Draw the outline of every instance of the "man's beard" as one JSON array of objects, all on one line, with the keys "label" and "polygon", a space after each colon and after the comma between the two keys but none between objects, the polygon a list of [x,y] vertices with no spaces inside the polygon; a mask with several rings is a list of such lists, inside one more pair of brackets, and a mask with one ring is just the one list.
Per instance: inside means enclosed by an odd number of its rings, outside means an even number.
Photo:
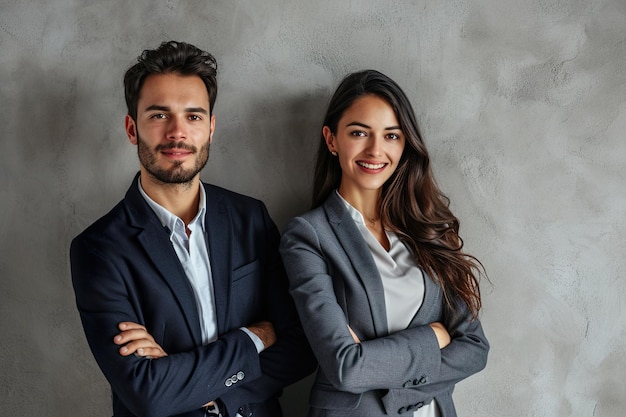
[{"label": "man's beard", "polygon": [[[141,164],[152,177],[160,182],[168,184],[181,184],[190,183],[195,177],[204,167],[208,161],[210,144],[209,141],[199,151],[195,146],[186,144],[182,142],[172,142],[165,145],[161,144],[156,146],[153,150],[144,142],[137,133],[138,156]],[[181,149],[192,152],[195,157],[195,167],[188,169],[184,169],[183,166],[184,161],[174,161],[171,168],[167,169],[161,168],[157,166],[157,153],[166,149]]]}]

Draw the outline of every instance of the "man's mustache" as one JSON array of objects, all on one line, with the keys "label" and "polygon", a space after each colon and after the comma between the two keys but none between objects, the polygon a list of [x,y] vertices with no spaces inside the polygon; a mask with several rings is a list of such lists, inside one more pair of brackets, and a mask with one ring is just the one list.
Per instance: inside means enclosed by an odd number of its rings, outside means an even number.
[{"label": "man's mustache", "polygon": [[157,145],[155,149],[155,150],[159,151],[163,150],[180,149],[189,151],[194,152],[196,152],[197,148],[195,146],[186,144],[182,142],[172,142],[170,143]]}]

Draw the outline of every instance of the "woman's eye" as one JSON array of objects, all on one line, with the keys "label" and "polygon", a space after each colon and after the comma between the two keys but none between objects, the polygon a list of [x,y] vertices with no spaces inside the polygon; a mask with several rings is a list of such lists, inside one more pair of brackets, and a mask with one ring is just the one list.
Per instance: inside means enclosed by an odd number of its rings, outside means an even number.
[{"label": "woman's eye", "polygon": [[389,134],[388,137],[389,139],[394,140],[400,139],[400,135],[393,133],[391,134]]},{"label": "woman's eye", "polygon": [[362,137],[366,136],[366,133],[362,131],[355,131],[351,132],[351,136]]}]

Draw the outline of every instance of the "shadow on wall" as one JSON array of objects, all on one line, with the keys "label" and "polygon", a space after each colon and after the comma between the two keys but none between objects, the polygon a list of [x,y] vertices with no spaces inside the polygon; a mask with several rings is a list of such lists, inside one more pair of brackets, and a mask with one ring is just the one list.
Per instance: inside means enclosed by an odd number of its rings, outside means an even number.
[{"label": "shadow on wall", "polygon": [[292,217],[303,213],[311,208],[311,196],[314,172],[318,148],[321,138],[322,122],[329,98],[320,94],[293,98],[285,103],[285,112],[276,121],[277,126],[281,126],[282,136],[277,137],[276,156],[283,164],[276,164],[282,168],[280,175],[284,178],[284,185],[281,189],[285,194],[278,199],[280,203],[275,209],[275,220],[280,228]]},{"label": "shadow on wall", "polygon": [[222,100],[216,107],[216,137],[211,149],[211,158],[203,174],[204,180],[265,201],[272,217],[280,229],[292,217],[308,210],[310,206],[314,164],[321,130],[321,122],[330,95],[308,93],[299,95],[279,94],[272,90],[272,96],[228,91],[223,91]]}]

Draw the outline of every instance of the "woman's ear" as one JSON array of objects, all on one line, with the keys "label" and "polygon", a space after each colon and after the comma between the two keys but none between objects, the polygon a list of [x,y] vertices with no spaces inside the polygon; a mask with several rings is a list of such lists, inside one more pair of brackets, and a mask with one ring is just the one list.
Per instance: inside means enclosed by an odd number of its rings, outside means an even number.
[{"label": "woman's ear", "polygon": [[325,139],[326,144],[328,148],[331,153],[336,153],[337,151],[335,145],[335,136],[332,132],[330,128],[328,126],[324,126],[322,130],[323,135]]}]

